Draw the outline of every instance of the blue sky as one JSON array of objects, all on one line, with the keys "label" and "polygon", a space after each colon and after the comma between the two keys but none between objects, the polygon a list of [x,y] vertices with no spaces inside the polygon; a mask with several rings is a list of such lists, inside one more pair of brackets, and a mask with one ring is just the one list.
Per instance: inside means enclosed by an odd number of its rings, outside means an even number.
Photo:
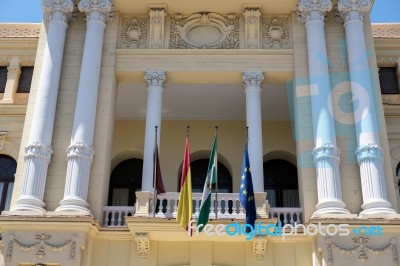
[{"label": "blue sky", "polygon": [[[42,16],[40,4],[41,0],[0,0],[0,22],[41,22]],[[387,23],[400,22],[400,0],[375,0],[375,3],[371,13],[371,18],[372,22],[381,22]]]}]

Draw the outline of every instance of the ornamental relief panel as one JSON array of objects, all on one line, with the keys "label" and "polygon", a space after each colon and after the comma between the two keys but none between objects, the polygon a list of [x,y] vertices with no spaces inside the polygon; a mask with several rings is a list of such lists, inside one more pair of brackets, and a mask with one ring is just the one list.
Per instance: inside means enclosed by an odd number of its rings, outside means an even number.
[{"label": "ornamental relief panel", "polygon": [[119,33],[118,48],[123,49],[288,49],[292,47],[291,42],[290,21],[289,16],[262,16],[259,9],[255,8],[251,9],[246,9],[243,14],[222,14],[210,12],[203,12],[186,15],[178,14],[170,15],[166,14],[165,9],[161,8],[155,9],[153,7],[148,15],[126,16],[121,17]]},{"label": "ornamental relief panel", "polygon": [[189,16],[185,16],[178,14],[171,17],[170,24],[170,34],[169,49],[239,49],[239,17],[233,14],[223,15],[215,13],[197,13]]},{"label": "ornamental relief panel", "polygon": [[264,48],[268,49],[275,48],[290,48],[289,39],[290,35],[289,30],[289,17],[279,17],[275,16],[273,17],[263,17],[263,21],[262,25],[263,31],[263,40]]}]

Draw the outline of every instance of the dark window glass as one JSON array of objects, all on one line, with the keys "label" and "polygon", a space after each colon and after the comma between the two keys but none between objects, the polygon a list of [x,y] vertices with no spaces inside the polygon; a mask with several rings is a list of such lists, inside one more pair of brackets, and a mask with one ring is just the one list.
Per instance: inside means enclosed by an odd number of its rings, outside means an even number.
[{"label": "dark window glass", "polygon": [[398,94],[400,93],[398,79],[396,71],[396,67],[381,67],[379,71],[379,78],[381,90],[382,95],[383,94]]},{"label": "dark window glass", "polygon": [[299,199],[298,184],[297,171],[297,167],[291,163],[287,161],[279,159],[274,159],[268,161],[264,163],[263,167],[264,175],[264,191],[266,191],[268,200],[271,207],[300,207]]},{"label": "dark window glass", "polygon": [[5,66],[0,66],[0,93],[4,93],[6,85],[7,79],[7,67]]},{"label": "dark window glass", "polygon": [[116,166],[112,172],[110,180],[108,206],[133,206],[136,200],[135,191],[141,189],[142,181],[142,174],[143,160],[139,159],[130,159],[123,161]]},{"label": "dark window glass", "polygon": [[9,210],[11,197],[15,178],[14,176],[16,171],[17,164],[15,160],[11,157],[6,155],[0,155],[0,211]]},{"label": "dark window glass", "polygon": [[33,72],[33,67],[21,67],[21,71],[18,84],[17,93],[29,93],[30,91],[31,84]]}]

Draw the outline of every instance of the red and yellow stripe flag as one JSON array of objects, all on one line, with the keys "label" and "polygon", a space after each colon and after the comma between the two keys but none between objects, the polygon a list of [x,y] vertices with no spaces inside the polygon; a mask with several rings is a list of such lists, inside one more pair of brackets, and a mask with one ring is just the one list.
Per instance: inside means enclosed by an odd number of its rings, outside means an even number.
[{"label": "red and yellow stripe flag", "polygon": [[186,138],[186,142],[183,163],[182,168],[182,172],[180,186],[180,193],[177,214],[176,219],[179,224],[186,230],[188,229],[188,225],[192,217],[193,210],[192,199],[192,188],[191,177],[190,160],[189,141],[189,137],[187,134]]}]

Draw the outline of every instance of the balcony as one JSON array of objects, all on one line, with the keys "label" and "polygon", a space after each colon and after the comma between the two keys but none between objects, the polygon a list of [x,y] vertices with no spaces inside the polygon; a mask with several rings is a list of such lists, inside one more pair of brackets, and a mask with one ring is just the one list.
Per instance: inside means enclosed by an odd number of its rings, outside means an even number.
[{"label": "balcony", "polygon": [[[103,209],[103,227],[126,227],[125,217],[129,216],[140,217],[152,217],[166,219],[175,219],[177,213],[179,192],[170,192],[157,195],[157,200],[155,214],[153,211],[154,194],[150,192],[136,192],[137,200],[135,206],[105,206]],[[212,200],[215,204],[211,207],[209,219],[245,219],[244,207],[240,203],[238,193],[219,193],[217,201],[214,194],[212,194]],[[262,218],[277,218],[286,224],[302,223],[302,208],[270,208],[266,199],[266,193],[255,193],[257,215]],[[202,193],[192,193],[193,205],[193,218],[198,218],[201,203]]]}]

